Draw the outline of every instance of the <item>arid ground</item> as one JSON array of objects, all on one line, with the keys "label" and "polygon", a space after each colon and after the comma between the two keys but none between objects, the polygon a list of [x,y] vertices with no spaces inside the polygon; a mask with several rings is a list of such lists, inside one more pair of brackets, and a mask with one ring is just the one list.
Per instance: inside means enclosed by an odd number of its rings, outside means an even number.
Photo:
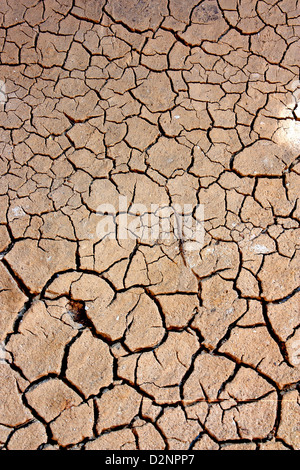
[{"label": "arid ground", "polygon": [[10,450],[69,449],[300,450],[299,200],[300,96],[300,2],[296,0],[0,0],[0,370],[0,448]]}]

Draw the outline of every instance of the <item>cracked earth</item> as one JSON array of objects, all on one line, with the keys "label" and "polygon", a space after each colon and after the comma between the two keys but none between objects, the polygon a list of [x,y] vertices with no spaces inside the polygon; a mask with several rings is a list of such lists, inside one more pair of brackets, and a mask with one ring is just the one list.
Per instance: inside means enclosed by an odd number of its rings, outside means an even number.
[{"label": "cracked earth", "polygon": [[[298,0],[0,0],[0,118],[1,148],[0,171],[0,448],[5,449],[101,449],[300,450],[299,206],[300,82],[300,9]],[[200,250],[186,251],[184,241],[173,237],[153,240],[131,235],[124,239],[96,236],[101,215],[96,208],[105,203],[118,207],[119,195],[127,198],[126,214],[136,204],[177,204],[204,205],[204,239]],[[147,213],[132,214],[139,218],[140,228],[147,227]],[[123,211],[117,211],[112,216],[117,231]]]}]

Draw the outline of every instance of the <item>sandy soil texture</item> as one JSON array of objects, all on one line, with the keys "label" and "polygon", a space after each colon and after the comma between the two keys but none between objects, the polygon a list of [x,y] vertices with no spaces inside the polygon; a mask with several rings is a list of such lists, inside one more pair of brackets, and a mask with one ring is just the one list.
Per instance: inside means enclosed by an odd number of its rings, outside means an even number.
[{"label": "sandy soil texture", "polygon": [[300,346],[299,257],[300,39],[300,6],[297,0],[0,0],[0,445],[1,449],[57,449],[300,450]]}]

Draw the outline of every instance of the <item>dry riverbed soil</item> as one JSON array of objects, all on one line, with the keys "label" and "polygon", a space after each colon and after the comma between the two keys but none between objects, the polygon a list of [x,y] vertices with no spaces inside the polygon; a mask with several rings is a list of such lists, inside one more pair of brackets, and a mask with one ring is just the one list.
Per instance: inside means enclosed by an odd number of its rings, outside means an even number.
[{"label": "dry riverbed soil", "polygon": [[300,81],[300,6],[298,0],[0,0],[0,448],[7,450],[72,449],[171,450],[300,450],[299,215]]}]

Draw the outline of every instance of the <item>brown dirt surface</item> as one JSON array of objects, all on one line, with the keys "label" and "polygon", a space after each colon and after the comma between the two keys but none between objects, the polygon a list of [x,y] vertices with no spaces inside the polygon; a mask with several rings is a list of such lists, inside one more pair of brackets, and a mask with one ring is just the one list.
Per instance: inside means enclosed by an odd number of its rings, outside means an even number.
[{"label": "brown dirt surface", "polygon": [[[300,258],[299,254],[300,120],[300,1],[294,0],[0,0],[0,450],[81,450],[300,450]],[[201,243],[188,221],[201,228]]]}]

